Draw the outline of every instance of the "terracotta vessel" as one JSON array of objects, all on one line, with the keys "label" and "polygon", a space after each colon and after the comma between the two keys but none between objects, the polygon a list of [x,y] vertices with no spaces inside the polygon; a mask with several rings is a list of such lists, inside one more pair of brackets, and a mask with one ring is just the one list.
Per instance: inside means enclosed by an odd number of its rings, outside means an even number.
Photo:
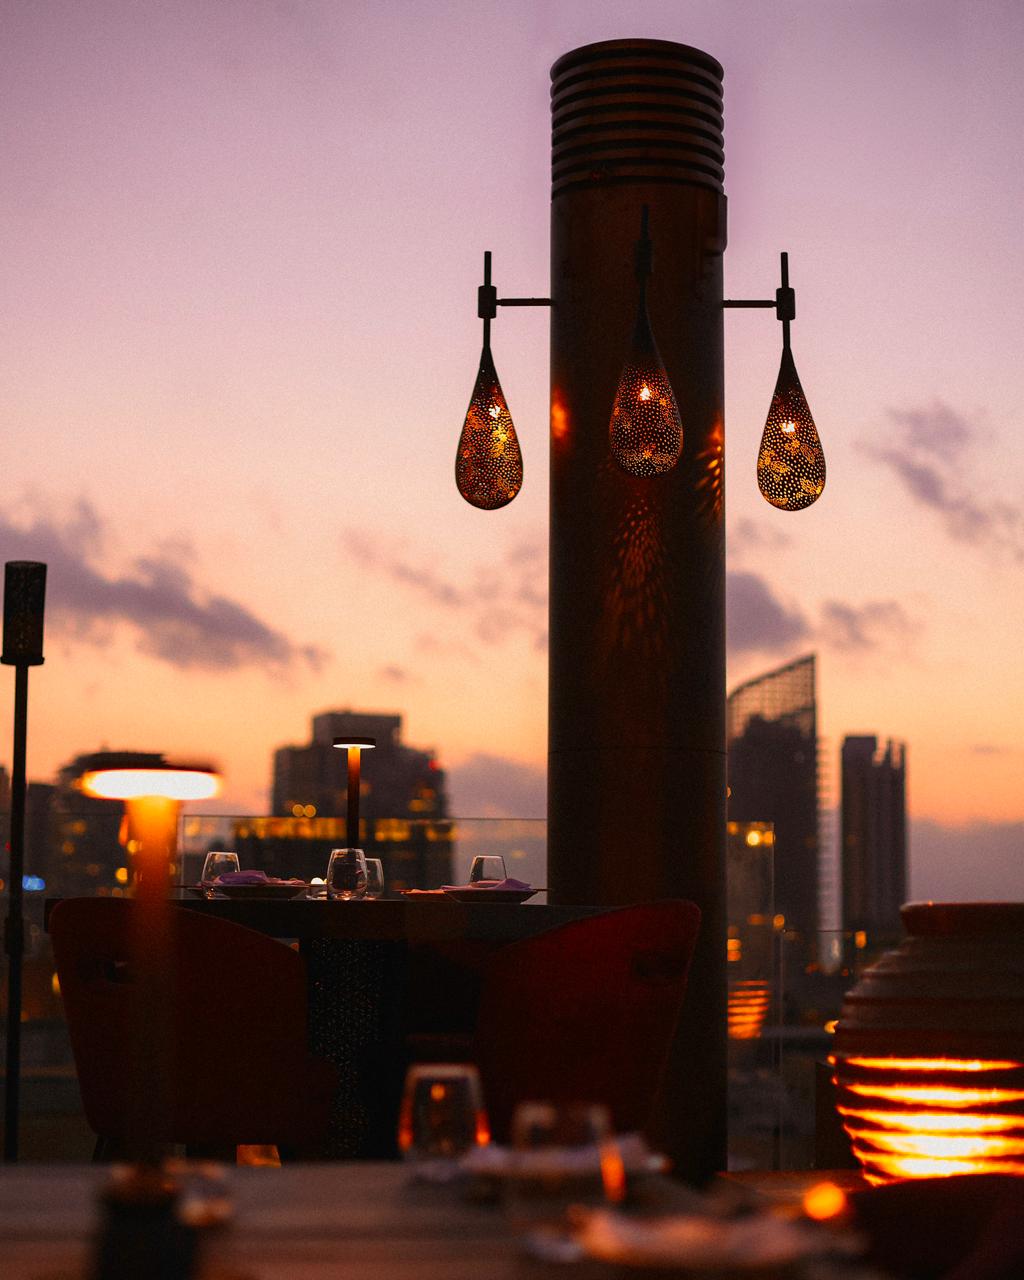
[{"label": "terracotta vessel", "polygon": [[951,1174],[990,1172],[1024,1174],[1024,903],[914,903],[901,908],[908,939],[873,965],[845,997],[837,1029],[833,1062],[839,1112],[865,1174],[873,1182]]}]

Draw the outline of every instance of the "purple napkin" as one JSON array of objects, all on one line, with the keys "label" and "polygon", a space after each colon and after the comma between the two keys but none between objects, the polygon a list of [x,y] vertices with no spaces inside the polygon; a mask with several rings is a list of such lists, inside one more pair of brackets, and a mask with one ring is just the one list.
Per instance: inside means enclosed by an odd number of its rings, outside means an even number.
[{"label": "purple napkin", "polygon": [[444,889],[471,890],[529,891],[533,887],[529,884],[513,878],[507,878],[503,880],[482,880],[471,884],[461,885],[449,885],[443,886]]},{"label": "purple napkin", "polygon": [[265,872],[258,870],[239,871],[235,872],[227,872],[213,879],[212,884],[237,885],[257,885],[269,883],[269,879]]},{"label": "purple napkin", "polygon": [[292,879],[286,880],[270,876],[261,870],[246,870],[235,872],[227,872],[209,881],[203,882],[204,885],[216,887],[220,885],[233,886],[300,884],[306,883],[299,879]]}]

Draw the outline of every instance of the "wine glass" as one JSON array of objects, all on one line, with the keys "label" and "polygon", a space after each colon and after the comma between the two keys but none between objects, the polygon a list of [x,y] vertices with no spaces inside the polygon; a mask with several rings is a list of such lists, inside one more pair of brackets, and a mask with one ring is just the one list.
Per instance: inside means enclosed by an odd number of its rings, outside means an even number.
[{"label": "wine glass", "polygon": [[366,899],[378,899],[384,894],[384,877],[381,859],[368,857],[365,859],[367,877],[365,895]]},{"label": "wine glass", "polygon": [[361,850],[352,848],[332,850],[329,861],[326,877],[327,897],[333,899],[352,900],[364,897],[367,886],[367,872],[365,856]]},{"label": "wine glass", "polygon": [[474,884],[483,881],[491,881],[498,882],[508,878],[503,857],[499,855],[490,856],[475,856],[472,861],[469,874],[469,883]]},{"label": "wine glass", "polygon": [[606,1106],[578,1103],[525,1102],[516,1107],[512,1125],[512,1164],[507,1186],[506,1207],[512,1226],[535,1237],[565,1237],[569,1231],[569,1211],[574,1206],[596,1207],[621,1202],[625,1194],[625,1176],[621,1152],[613,1133],[609,1112]]},{"label": "wine glass", "polygon": [[404,1160],[432,1163],[458,1160],[475,1146],[489,1142],[489,1132],[478,1070],[470,1064],[441,1064],[414,1064],[407,1072],[399,1119],[398,1144]]},{"label": "wine glass", "polygon": [[205,858],[200,879],[200,883],[207,886],[223,874],[240,871],[238,853],[225,851],[209,851]]}]

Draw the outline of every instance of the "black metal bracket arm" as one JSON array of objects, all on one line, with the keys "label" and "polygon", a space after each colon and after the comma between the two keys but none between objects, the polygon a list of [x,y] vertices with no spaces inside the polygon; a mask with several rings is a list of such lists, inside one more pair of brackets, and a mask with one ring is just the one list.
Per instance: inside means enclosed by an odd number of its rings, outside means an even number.
[{"label": "black metal bracket arm", "polygon": [[783,349],[788,349],[790,345],[790,323],[795,317],[795,291],[789,286],[788,253],[781,252],[781,286],[776,290],[775,299],[753,300],[724,300],[722,304],[723,308],[775,308],[776,317],[783,325]]},{"label": "black metal bracket arm", "polygon": [[496,287],[491,284],[491,251],[484,251],[484,283],[478,287],[478,315],[484,322],[484,346],[489,347],[490,323],[496,316],[498,306],[524,307],[539,306],[551,306],[551,298],[498,298]]}]

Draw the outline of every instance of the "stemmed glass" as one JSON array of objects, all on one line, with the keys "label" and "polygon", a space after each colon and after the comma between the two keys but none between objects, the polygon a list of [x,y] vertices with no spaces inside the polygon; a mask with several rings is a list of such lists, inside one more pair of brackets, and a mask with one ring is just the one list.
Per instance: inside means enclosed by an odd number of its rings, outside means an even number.
[{"label": "stemmed glass", "polygon": [[360,849],[347,848],[332,850],[329,861],[326,877],[327,898],[343,900],[351,900],[364,898],[367,888],[367,869],[365,856]]},{"label": "stemmed glass", "polygon": [[365,860],[367,877],[365,895],[365,899],[378,899],[384,894],[384,879],[382,863],[380,859],[367,857]]},{"label": "stemmed glass", "polygon": [[224,873],[239,872],[239,859],[237,853],[225,851],[209,851],[205,858],[199,883],[206,889],[207,896],[211,896],[216,887],[211,883]]},{"label": "stemmed glass", "polygon": [[473,884],[483,881],[501,881],[507,878],[507,873],[503,857],[498,855],[489,856],[475,856],[472,861],[469,874],[469,883]]}]

